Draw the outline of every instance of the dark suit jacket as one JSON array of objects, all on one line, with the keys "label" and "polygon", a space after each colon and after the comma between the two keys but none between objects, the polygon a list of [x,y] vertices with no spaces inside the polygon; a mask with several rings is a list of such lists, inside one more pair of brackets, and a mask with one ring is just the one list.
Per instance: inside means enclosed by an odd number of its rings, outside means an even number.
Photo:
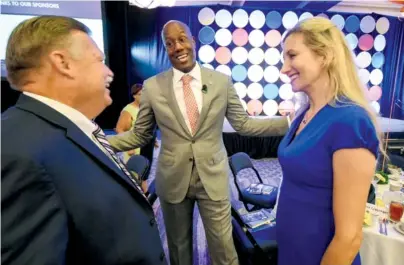
[{"label": "dark suit jacket", "polygon": [[35,265],[72,264],[76,265],[85,264],[107,265],[130,264],[145,264],[149,265],[166,264],[160,239],[152,208],[123,173],[77,126],[64,116],[46,105],[25,95],[21,95],[15,107],[8,110],[2,115],[1,176],[1,207],[2,213],[1,234],[1,254],[2,264]]}]

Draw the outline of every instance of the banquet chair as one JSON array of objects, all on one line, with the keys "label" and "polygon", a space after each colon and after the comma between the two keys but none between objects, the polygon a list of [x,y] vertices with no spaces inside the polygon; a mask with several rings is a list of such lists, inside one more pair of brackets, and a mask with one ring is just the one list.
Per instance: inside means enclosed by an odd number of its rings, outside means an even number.
[{"label": "banquet chair", "polygon": [[129,158],[129,159],[126,164],[127,167],[129,171],[135,172],[140,181],[144,181],[148,179],[150,171],[150,164],[148,159],[141,155],[134,155]]},{"label": "banquet chair", "polygon": [[[230,168],[234,176],[234,180],[239,196],[240,201],[242,201],[247,211],[252,211],[264,208],[269,209],[275,207],[278,190],[275,186],[274,189],[270,194],[254,194],[249,191],[249,187],[245,188],[241,188],[238,179],[239,172],[245,169],[249,169],[252,170],[255,176],[258,181],[256,184],[264,184],[261,177],[256,169],[253,165],[249,156],[246,153],[240,152],[235,154],[230,157],[229,162]],[[249,204],[254,206],[250,207],[248,206]]]}]

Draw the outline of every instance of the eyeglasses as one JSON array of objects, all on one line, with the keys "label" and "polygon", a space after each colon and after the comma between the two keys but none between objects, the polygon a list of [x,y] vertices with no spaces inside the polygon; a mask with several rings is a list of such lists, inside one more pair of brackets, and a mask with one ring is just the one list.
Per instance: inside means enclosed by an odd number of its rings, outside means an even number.
[{"label": "eyeglasses", "polygon": [[167,49],[173,49],[175,47],[176,43],[178,43],[182,46],[186,44],[190,43],[190,41],[187,37],[183,36],[184,37],[181,37],[177,40],[166,40],[165,45]]}]

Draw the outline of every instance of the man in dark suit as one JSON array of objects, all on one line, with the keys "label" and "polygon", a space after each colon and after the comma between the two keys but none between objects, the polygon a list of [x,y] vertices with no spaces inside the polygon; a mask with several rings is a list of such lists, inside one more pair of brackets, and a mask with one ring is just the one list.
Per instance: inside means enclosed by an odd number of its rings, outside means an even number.
[{"label": "man in dark suit", "polygon": [[152,208],[126,169],[103,141],[103,132],[91,120],[101,113],[112,101],[107,90],[114,74],[103,62],[105,57],[90,37],[88,28],[72,18],[47,16],[30,19],[22,23],[12,32],[7,46],[6,61],[9,81],[14,88],[22,92],[16,106],[6,111],[2,116],[1,175],[1,207],[2,213],[1,234],[1,254],[2,264],[23,264],[38,265],[51,264],[98,265],[141,264],[148,265],[166,264]]}]

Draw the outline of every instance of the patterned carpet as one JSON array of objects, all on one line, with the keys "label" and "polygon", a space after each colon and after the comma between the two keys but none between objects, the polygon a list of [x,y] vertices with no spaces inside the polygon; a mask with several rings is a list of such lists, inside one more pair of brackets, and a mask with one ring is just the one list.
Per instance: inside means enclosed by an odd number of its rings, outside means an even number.
[{"label": "patterned carpet", "polygon": [[[193,243],[194,260],[193,265],[209,265],[211,264],[208,252],[203,224],[199,215],[199,212],[196,205],[194,213],[193,240]],[[280,183],[282,175],[281,169],[277,159],[262,159],[260,160],[253,160],[253,164],[260,174],[263,180],[263,182],[277,187]],[[160,235],[167,258],[168,256],[168,252],[166,236],[162,213],[158,199],[153,206],[159,227]],[[249,183],[257,182],[257,180],[254,176],[253,171],[247,169],[240,172],[238,179],[241,187],[245,187],[249,185]],[[232,200],[238,200],[238,195],[237,190],[234,184],[234,178],[231,172],[229,172],[231,187],[231,196]],[[150,182],[154,179],[155,175],[158,156],[155,156],[154,160],[153,160],[150,174],[148,182]]]}]

